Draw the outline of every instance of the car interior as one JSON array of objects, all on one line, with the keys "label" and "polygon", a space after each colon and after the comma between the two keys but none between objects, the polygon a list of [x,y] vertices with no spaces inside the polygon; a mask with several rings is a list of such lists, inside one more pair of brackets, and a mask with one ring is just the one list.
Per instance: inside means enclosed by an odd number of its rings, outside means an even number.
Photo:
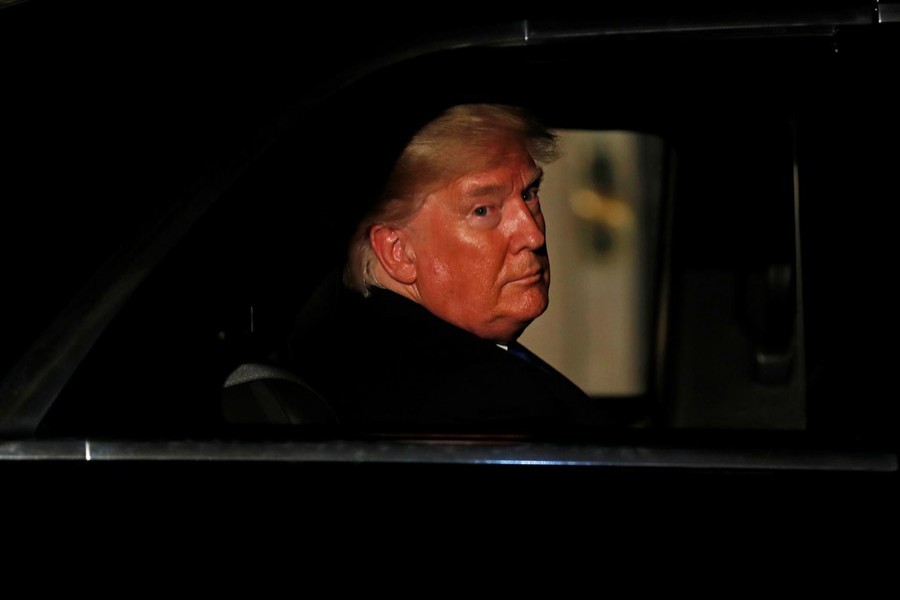
[{"label": "car interior", "polygon": [[[631,330],[637,366],[632,386],[590,393],[609,414],[609,426],[587,434],[590,439],[668,441],[684,436],[733,443],[764,438],[790,444],[824,440],[860,446],[887,444],[897,425],[875,374],[889,365],[863,340],[863,331],[878,327],[877,310],[886,299],[876,292],[881,277],[871,257],[882,253],[878,211],[892,199],[888,176],[897,149],[883,150],[898,127],[876,117],[897,95],[884,84],[885,67],[898,50],[896,30],[865,31],[806,28],[800,33],[760,31],[583,36],[518,47],[466,47],[424,54],[363,75],[308,110],[246,170],[153,271],[94,346],[40,423],[38,436],[306,438],[384,433],[343,429],[324,398],[284,366],[303,318],[328,304],[327,286],[340,274],[348,235],[380,190],[392,162],[414,130],[449,106],[474,101],[524,106],[555,131],[627,135],[634,150],[631,167],[653,201],[635,214],[642,254],[630,277],[640,281],[640,323]],[[581,219],[576,232],[595,253],[586,260],[601,264],[617,234],[610,221]],[[596,196],[608,203],[614,153],[592,162]],[[566,308],[578,281],[554,280],[553,299]],[[352,378],[352,365],[335,365],[335,372]],[[548,198],[541,201],[576,206],[571,198]],[[578,326],[587,317],[569,314]]]}]

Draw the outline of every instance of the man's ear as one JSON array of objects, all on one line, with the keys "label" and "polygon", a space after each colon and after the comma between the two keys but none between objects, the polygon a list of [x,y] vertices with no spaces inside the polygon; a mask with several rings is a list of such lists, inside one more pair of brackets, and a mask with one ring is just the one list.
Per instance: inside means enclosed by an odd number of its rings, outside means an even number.
[{"label": "man's ear", "polygon": [[371,245],[382,267],[390,277],[400,283],[408,285],[415,283],[416,279],[416,273],[415,256],[411,248],[397,230],[385,225],[375,225],[370,231],[369,237]]}]

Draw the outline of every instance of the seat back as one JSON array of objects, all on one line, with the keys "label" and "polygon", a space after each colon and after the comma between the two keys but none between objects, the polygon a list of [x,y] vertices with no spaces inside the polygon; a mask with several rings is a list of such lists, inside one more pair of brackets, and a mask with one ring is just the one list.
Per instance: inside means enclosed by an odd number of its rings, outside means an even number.
[{"label": "seat back", "polygon": [[256,363],[245,363],[237,367],[227,378],[223,386],[222,411],[225,421],[231,424],[281,424],[294,425],[338,423],[337,417],[325,399],[293,373],[277,367]]}]

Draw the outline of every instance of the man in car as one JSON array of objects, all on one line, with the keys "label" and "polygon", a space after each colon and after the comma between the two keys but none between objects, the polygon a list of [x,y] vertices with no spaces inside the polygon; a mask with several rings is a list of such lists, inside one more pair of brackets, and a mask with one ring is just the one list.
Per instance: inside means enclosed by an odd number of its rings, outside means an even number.
[{"label": "man in car", "polygon": [[496,105],[459,105],[448,110],[418,131],[397,160],[379,200],[359,225],[350,246],[344,281],[350,291],[328,301],[331,317],[303,336],[305,350],[296,366],[334,407],[340,421],[348,424],[509,429],[565,427],[596,421],[593,403],[579,388],[516,342],[523,330],[549,306],[550,265],[545,244],[545,223],[540,204],[541,165],[557,156],[556,138],[521,109]]}]

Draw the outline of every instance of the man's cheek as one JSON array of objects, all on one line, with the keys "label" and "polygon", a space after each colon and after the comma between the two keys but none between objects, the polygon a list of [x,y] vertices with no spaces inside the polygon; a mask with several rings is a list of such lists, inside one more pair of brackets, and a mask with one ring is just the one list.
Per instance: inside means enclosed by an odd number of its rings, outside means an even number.
[{"label": "man's cheek", "polygon": [[449,265],[441,259],[435,259],[429,262],[428,276],[435,285],[445,285],[449,283],[451,279],[451,270]]},{"label": "man's cheek", "polygon": [[445,261],[438,258],[434,258],[420,263],[419,268],[418,283],[420,290],[427,294],[435,296],[437,300],[446,299],[447,296],[453,295],[454,287],[452,267]]}]

